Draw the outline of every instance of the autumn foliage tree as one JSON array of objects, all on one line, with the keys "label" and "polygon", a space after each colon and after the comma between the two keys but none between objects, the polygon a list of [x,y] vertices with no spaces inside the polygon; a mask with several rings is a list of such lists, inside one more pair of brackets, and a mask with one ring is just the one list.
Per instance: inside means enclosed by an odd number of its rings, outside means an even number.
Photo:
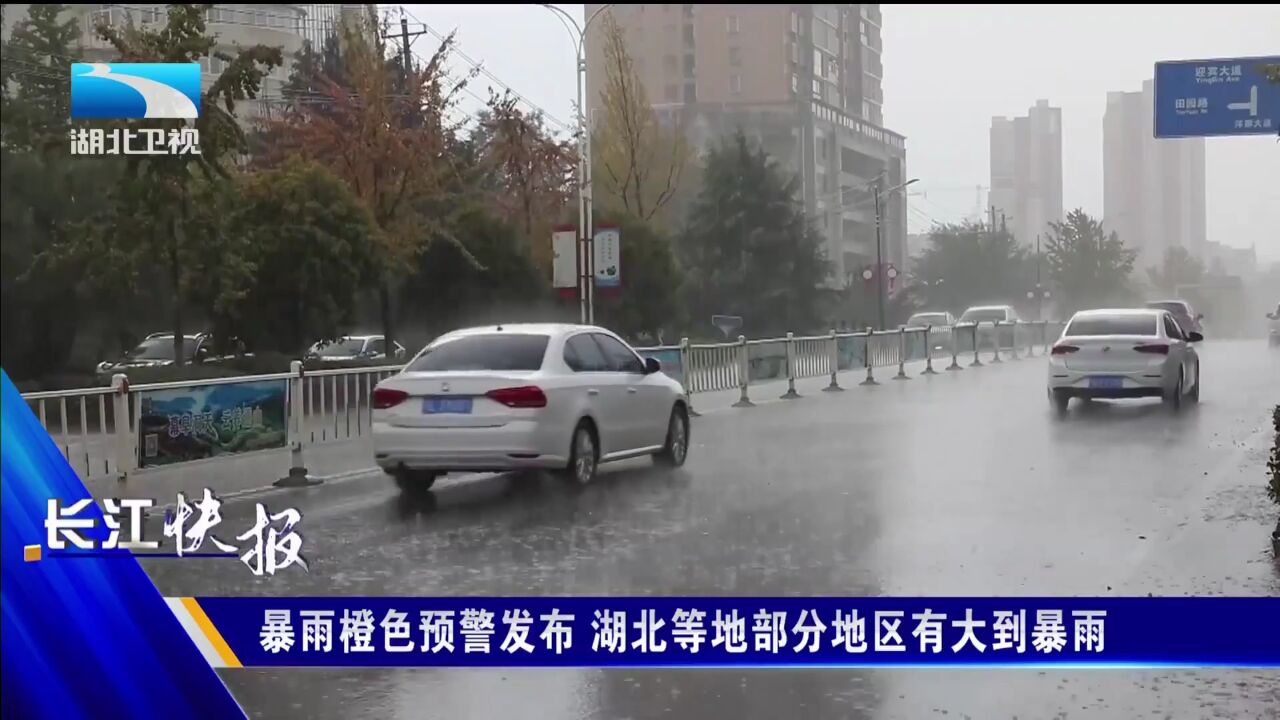
[{"label": "autumn foliage tree", "polygon": [[481,154],[484,165],[492,180],[490,197],[498,215],[518,229],[535,265],[544,272],[549,271],[551,259],[550,237],[552,226],[564,215],[573,195],[576,150],[571,142],[558,139],[548,131],[540,115],[522,111],[510,93],[502,95],[491,95],[487,110],[480,119]]},{"label": "autumn foliage tree", "polygon": [[380,30],[372,18],[351,17],[339,27],[342,78],[332,77],[325,62],[310,63],[305,69],[312,77],[295,79],[294,86],[307,88],[280,116],[269,121],[267,131],[272,140],[266,163],[275,163],[290,155],[302,156],[324,166],[344,181],[367,209],[377,226],[377,254],[381,267],[379,293],[383,331],[389,344],[395,337],[391,301],[395,289],[412,269],[415,259],[435,238],[456,244],[465,254],[465,246],[452,233],[460,203],[452,202],[460,191],[454,180],[460,171],[450,151],[461,118],[453,110],[468,78],[453,80],[445,70],[454,42],[451,34],[425,63],[404,63],[402,58],[389,57]]},{"label": "autumn foliage tree", "polygon": [[645,221],[652,221],[673,198],[678,190],[690,150],[679,128],[665,128],[658,121],[626,44],[626,34],[609,12],[604,19],[604,64],[605,84],[600,96],[601,117],[598,131],[592,135],[593,177],[599,203],[604,210],[623,211]]}]

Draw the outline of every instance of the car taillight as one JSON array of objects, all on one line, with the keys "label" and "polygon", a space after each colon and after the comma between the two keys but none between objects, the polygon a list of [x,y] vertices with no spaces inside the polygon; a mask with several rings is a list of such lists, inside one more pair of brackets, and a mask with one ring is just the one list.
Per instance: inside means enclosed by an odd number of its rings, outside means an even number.
[{"label": "car taillight", "polygon": [[547,399],[543,391],[535,386],[520,386],[493,390],[486,393],[486,397],[509,407],[516,408],[541,408],[546,406]]},{"label": "car taillight", "polygon": [[1065,355],[1079,351],[1079,347],[1070,345],[1060,344],[1053,346],[1051,353],[1053,355]]},{"label": "car taillight", "polygon": [[1135,346],[1134,345],[1134,350],[1140,353],[1168,355],[1169,347],[1167,344],[1140,344]]},{"label": "car taillight", "polygon": [[375,409],[387,409],[395,406],[406,400],[410,395],[406,392],[399,390],[384,388],[375,388],[372,395],[372,407]]}]

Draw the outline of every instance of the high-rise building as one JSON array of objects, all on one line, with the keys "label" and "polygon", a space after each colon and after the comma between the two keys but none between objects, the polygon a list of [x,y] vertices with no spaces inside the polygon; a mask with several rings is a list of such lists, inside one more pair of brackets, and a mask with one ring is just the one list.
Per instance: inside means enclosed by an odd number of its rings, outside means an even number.
[{"label": "high-rise building", "polygon": [[[660,118],[681,122],[695,148],[701,149],[740,128],[800,179],[806,212],[816,218],[826,239],[836,286],[859,281],[862,270],[876,261],[875,217],[870,186],[878,181],[887,191],[905,183],[905,138],[883,127],[881,11],[877,4],[784,5],[716,4],[618,5],[607,10],[625,33],[628,51]],[[906,192],[892,191],[883,197],[884,261],[905,268]],[[599,115],[600,95],[606,83],[603,17],[589,27],[587,42],[587,112]],[[600,6],[585,5],[588,18]]]},{"label": "high-rise building", "polygon": [[1202,257],[1206,234],[1205,199],[1205,146],[1203,138],[1177,139],[1155,139],[1153,128],[1154,93],[1152,81],[1146,81],[1139,92],[1108,92],[1104,119],[1104,226],[1117,233],[1126,246],[1139,251],[1137,266],[1141,268],[1159,264],[1167,247],[1181,246],[1197,257]]},{"label": "high-rise building", "polygon": [[1034,246],[1036,235],[1047,233],[1050,222],[1060,222],[1063,218],[1061,109],[1050,106],[1047,100],[1038,100],[1026,116],[1011,118],[993,117],[990,132],[990,204],[995,212],[997,222],[1005,222],[1017,241],[1028,246]]},{"label": "high-rise building", "polygon": [[[325,36],[335,31],[341,18],[350,13],[375,11],[376,5],[320,4],[302,5],[268,4],[256,5],[220,4],[209,9],[206,16],[207,28],[219,38],[215,50],[234,54],[236,48],[259,44],[282,49],[283,63],[264,79],[260,99],[241,103],[239,114],[243,118],[251,118],[261,113],[265,105],[280,97],[282,87],[287,82],[295,55],[307,40],[319,45]],[[167,22],[167,7],[162,4],[84,4],[67,6],[66,14],[79,24],[81,53],[87,61],[109,61],[115,58],[115,50],[111,45],[97,36],[95,29],[99,23],[120,27],[130,22],[139,27],[153,26]],[[8,39],[14,25],[27,17],[29,4],[5,4],[3,35]],[[215,56],[201,59],[204,83],[207,87],[222,71],[226,63]]]}]

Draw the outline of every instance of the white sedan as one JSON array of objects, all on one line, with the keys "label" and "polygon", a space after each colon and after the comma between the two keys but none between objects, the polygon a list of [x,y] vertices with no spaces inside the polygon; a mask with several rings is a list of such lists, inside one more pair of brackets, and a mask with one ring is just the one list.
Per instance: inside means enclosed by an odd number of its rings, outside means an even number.
[{"label": "white sedan", "polygon": [[1180,408],[1184,398],[1196,403],[1200,392],[1200,363],[1194,344],[1204,339],[1198,332],[1184,332],[1169,312],[1157,309],[1085,310],[1074,315],[1051,351],[1048,373],[1049,398],[1058,413],[1066,412],[1070,399],[1161,397],[1173,410]]},{"label": "white sedan", "polygon": [[373,393],[372,436],[376,462],[405,489],[429,488],[439,474],[454,471],[500,471],[531,468],[554,470],[576,485],[590,483],[600,463],[651,454],[659,463],[673,467],[683,465],[689,448],[689,411],[682,385],[662,372],[657,359],[643,359],[616,335],[599,327],[559,324],[519,324],[472,328],[445,334],[426,347],[399,373],[378,383]]}]

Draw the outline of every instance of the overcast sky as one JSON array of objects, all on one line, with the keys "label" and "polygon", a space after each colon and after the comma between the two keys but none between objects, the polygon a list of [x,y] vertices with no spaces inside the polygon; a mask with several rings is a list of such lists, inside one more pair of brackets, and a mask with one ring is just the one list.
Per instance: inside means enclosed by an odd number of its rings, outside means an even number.
[{"label": "overcast sky", "polygon": [[[920,178],[912,205],[912,231],[925,230],[930,220],[953,221],[972,213],[977,201],[974,185],[988,185],[988,132],[992,115],[1021,115],[1040,97],[1063,109],[1064,205],[1102,216],[1102,118],[1107,90],[1139,90],[1157,60],[1280,54],[1280,5],[1165,4],[1157,6],[1119,5],[883,5],[886,126],[906,136],[908,175]],[[556,119],[569,123],[575,94],[574,55],[569,34],[550,10],[532,5],[410,5],[411,14],[441,34],[457,29],[460,50]],[[1256,244],[1260,256],[1280,262],[1280,146],[1274,136],[1207,139],[1207,219],[1209,239],[1241,247]],[[427,55],[439,43],[427,35],[416,41],[415,52]],[[476,96],[485,97],[493,80],[482,76],[471,84]],[[582,5],[559,5],[581,21]],[[461,57],[453,64],[459,72],[468,67]]]}]

